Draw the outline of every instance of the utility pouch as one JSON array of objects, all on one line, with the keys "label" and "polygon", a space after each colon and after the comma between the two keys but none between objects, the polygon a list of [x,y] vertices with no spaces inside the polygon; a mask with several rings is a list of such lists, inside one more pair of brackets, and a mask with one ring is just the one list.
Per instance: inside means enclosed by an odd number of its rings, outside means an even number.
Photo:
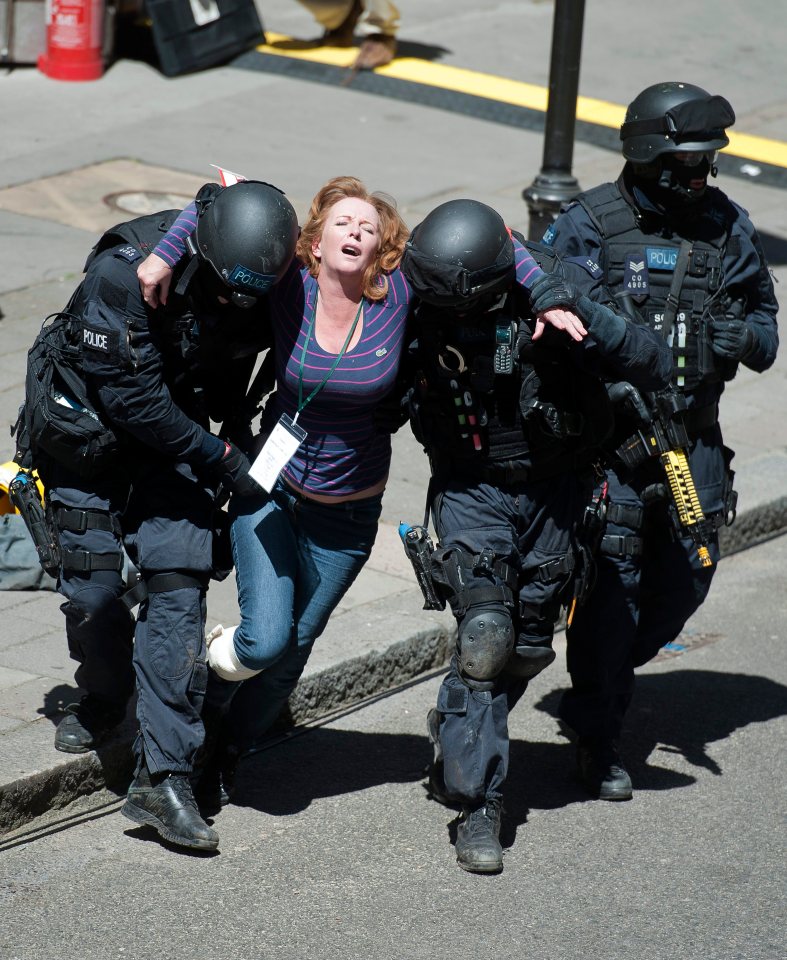
[{"label": "utility pouch", "polygon": [[730,448],[724,445],[723,450],[725,462],[725,474],[722,486],[721,496],[723,507],[724,526],[731,526],[736,519],[737,509],[738,493],[734,488],[735,472],[730,465],[735,452]]},{"label": "utility pouch", "polygon": [[31,474],[21,470],[9,485],[9,498],[21,515],[35,546],[40,564],[46,573],[55,578],[60,574],[61,553],[57,531],[50,512],[44,508],[39,491]]},{"label": "utility pouch", "polygon": [[214,513],[212,536],[212,552],[213,568],[211,576],[213,580],[220,582],[228,577],[234,566],[230,533],[231,522],[226,510],[216,509]]},{"label": "utility pouch", "polygon": [[[705,382],[712,382],[719,379],[720,358],[715,354],[712,348],[711,317],[705,314],[700,321],[698,337],[698,373],[701,380]],[[721,372],[722,379],[732,379]]]},{"label": "utility pouch", "polygon": [[83,374],[80,341],[82,326],[80,319],[72,313],[65,312],[48,317],[28,354],[23,422],[23,427],[34,461],[42,454],[67,467],[83,477],[93,476],[106,466],[118,449],[118,441],[113,431],[103,423],[89,397]]}]

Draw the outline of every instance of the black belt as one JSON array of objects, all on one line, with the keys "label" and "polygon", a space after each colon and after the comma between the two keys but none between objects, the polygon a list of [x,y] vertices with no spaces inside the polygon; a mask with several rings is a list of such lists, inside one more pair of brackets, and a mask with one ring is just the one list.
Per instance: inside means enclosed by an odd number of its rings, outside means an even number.
[{"label": "black belt", "polygon": [[696,436],[703,431],[712,427],[718,422],[718,405],[714,403],[703,407],[688,409],[682,413],[682,420],[687,432],[690,437]]},{"label": "black belt", "polygon": [[616,523],[621,524],[635,530],[641,529],[644,518],[644,507],[617,503],[610,503],[607,509],[607,520]]},{"label": "black belt", "polygon": [[111,571],[119,573],[124,569],[124,556],[122,552],[101,554],[84,551],[75,551],[63,550],[61,563],[63,571],[71,571],[85,573],[89,573],[93,571]]},{"label": "black belt", "polygon": [[89,529],[97,529],[115,533],[119,535],[120,531],[119,525],[113,516],[106,512],[89,509],[81,509],[60,507],[55,512],[55,522],[58,529],[74,532],[84,532]]},{"label": "black belt", "polygon": [[472,479],[499,485],[507,485],[525,482],[536,482],[568,472],[574,472],[577,467],[576,460],[573,455],[552,461],[545,465],[508,465],[504,463],[494,463],[484,466],[463,462],[451,461],[439,464],[439,475],[445,477],[458,476],[464,479]]},{"label": "black belt", "polygon": [[601,541],[599,549],[602,555],[620,557],[641,555],[643,551],[643,541],[642,537],[630,536],[604,535]]}]

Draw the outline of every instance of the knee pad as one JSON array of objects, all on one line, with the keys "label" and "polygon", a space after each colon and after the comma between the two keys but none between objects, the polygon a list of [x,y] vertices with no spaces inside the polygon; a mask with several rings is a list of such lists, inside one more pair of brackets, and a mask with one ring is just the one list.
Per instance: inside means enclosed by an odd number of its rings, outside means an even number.
[{"label": "knee pad", "polygon": [[101,620],[107,617],[114,618],[121,622],[131,618],[129,613],[116,602],[122,593],[122,583],[119,578],[109,575],[100,580],[100,575],[93,574],[89,580],[82,580],[77,584],[63,581],[61,591],[68,601],[63,605],[63,612],[72,619],[73,624],[85,623],[95,619]]},{"label": "knee pad", "polygon": [[458,625],[457,648],[457,660],[461,673],[473,680],[487,681],[499,676],[506,664],[514,646],[514,630],[510,612],[502,602],[469,606]]}]

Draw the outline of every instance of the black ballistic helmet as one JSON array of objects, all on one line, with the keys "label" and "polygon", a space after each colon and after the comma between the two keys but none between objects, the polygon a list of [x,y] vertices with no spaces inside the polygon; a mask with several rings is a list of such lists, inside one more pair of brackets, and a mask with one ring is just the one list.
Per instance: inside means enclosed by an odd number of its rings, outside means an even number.
[{"label": "black ballistic helmet", "polygon": [[198,272],[208,288],[239,306],[250,306],[282,277],[293,257],[298,233],[297,217],[292,206],[283,193],[271,184],[246,180],[222,189],[213,184],[204,186],[196,198],[198,217],[193,243],[200,265]]},{"label": "black ballistic helmet", "polygon": [[500,215],[490,207],[475,200],[461,199],[447,202],[434,209],[413,231],[407,243],[402,262],[402,268],[415,293],[425,302],[440,307],[469,307],[486,295],[496,293],[506,288],[514,278],[514,252],[512,239]]},{"label": "black ballistic helmet", "polygon": [[662,82],[646,88],[629,105],[620,132],[623,157],[637,164],[650,164],[663,154],[685,152],[713,152],[727,146],[729,141],[724,130],[735,122],[735,113],[726,98],[711,95],[700,87],[680,82]]}]

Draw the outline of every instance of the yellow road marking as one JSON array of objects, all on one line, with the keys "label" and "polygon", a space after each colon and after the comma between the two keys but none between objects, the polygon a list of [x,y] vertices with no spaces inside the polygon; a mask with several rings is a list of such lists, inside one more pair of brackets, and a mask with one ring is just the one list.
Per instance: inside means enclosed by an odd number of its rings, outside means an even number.
[{"label": "yellow road marking", "polygon": [[[415,58],[402,57],[375,71],[384,76],[446,90],[453,91],[542,112],[546,111],[548,90],[544,87]],[[350,68],[357,54],[357,48],[341,48],[325,47],[266,31],[268,43],[257,48],[260,53]],[[728,130],[730,143],[724,152],[746,160],[787,168],[787,143],[780,141]],[[577,102],[577,120],[615,129],[619,128],[625,113],[625,107],[611,102],[580,96]]]}]

